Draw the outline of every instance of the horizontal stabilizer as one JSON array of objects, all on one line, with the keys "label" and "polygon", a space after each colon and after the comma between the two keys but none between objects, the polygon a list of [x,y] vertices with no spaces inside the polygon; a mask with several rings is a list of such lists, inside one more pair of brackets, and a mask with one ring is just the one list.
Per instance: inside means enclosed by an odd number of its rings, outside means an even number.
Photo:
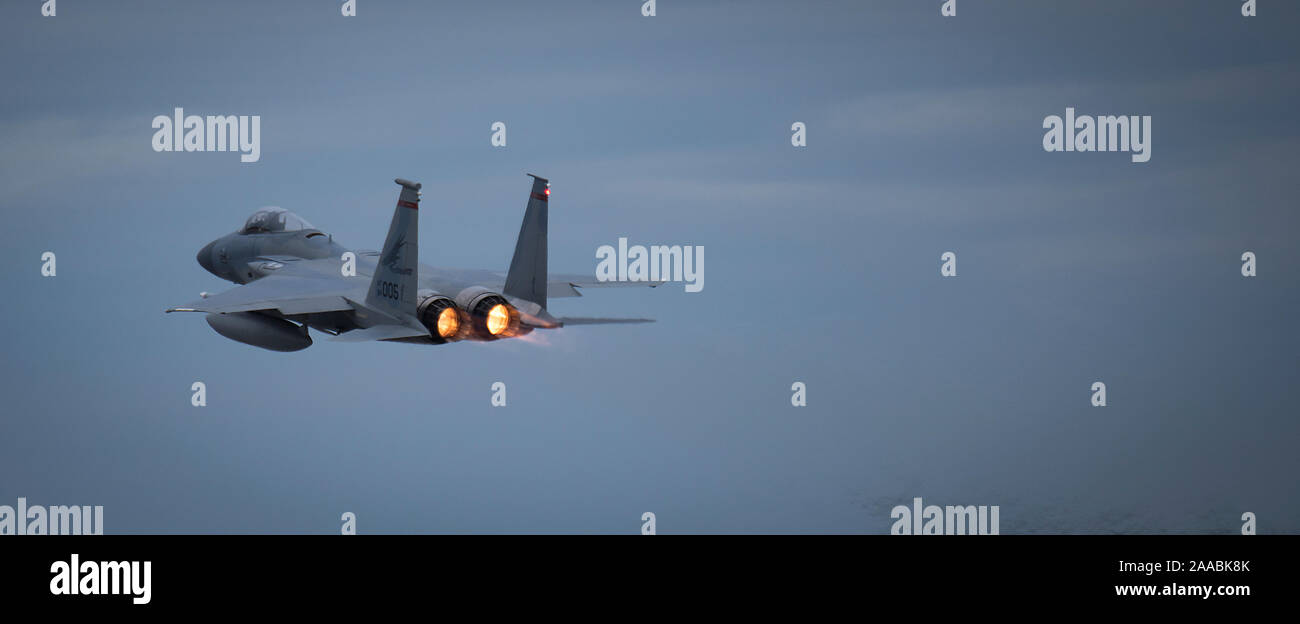
[{"label": "horizontal stabilizer", "polygon": [[661,281],[598,281],[595,277],[586,275],[563,275],[551,274],[548,283],[549,297],[553,298],[570,297],[581,297],[582,295],[579,289],[592,288],[614,288],[645,287],[654,288],[667,282]]},{"label": "horizontal stabilizer", "polygon": [[558,319],[565,325],[587,325],[610,324],[624,324],[647,323],[655,322],[655,319],[637,318],[606,318],[584,317],[562,317]]}]

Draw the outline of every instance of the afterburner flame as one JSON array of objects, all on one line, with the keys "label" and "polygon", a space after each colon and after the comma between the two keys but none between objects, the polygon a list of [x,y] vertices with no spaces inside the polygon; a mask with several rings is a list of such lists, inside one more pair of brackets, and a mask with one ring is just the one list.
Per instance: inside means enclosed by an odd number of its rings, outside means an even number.
[{"label": "afterburner flame", "polygon": [[510,314],[506,304],[497,304],[491,308],[487,316],[487,328],[490,334],[494,335],[499,335],[509,327],[510,319]]},{"label": "afterburner flame", "polygon": [[450,338],[454,336],[459,332],[460,324],[459,316],[457,312],[454,308],[449,307],[442,310],[439,315],[437,320],[436,327],[440,337],[445,338]]}]

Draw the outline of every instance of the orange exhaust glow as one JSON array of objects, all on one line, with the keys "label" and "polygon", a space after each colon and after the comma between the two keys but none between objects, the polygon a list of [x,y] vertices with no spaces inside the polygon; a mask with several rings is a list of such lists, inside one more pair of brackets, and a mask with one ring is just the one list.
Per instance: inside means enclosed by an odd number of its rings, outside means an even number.
[{"label": "orange exhaust glow", "polygon": [[442,310],[438,317],[436,327],[439,334],[442,338],[450,338],[454,336],[459,332],[460,324],[459,316],[457,312],[454,308],[449,307]]},{"label": "orange exhaust glow", "polygon": [[499,335],[508,329],[510,322],[510,314],[509,310],[505,304],[497,304],[490,309],[487,316],[487,328],[490,334],[494,335]]}]

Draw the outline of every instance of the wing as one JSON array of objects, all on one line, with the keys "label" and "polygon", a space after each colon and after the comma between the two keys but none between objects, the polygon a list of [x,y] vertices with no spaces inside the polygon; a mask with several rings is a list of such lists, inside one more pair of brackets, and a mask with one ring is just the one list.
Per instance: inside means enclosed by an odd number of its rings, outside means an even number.
[{"label": "wing", "polygon": [[368,312],[373,326],[345,331],[330,339],[351,342],[373,340],[388,340],[413,337],[427,337],[429,332],[413,319],[386,318],[383,313],[367,307],[363,302],[368,290],[369,276],[345,277],[337,275],[337,265],[332,262],[305,261],[283,258],[276,261],[281,266],[272,274],[247,284],[166,310],[215,313],[230,313],[274,310],[285,316],[355,310]]},{"label": "wing", "polygon": [[353,306],[345,299],[350,289],[343,289],[336,284],[276,276],[271,276],[224,292],[167,309],[166,312],[186,311],[193,312],[225,313],[270,310],[276,310],[285,315],[354,310]]},{"label": "wing", "polygon": [[273,274],[250,283],[166,310],[168,312],[178,311],[228,313],[267,310],[276,310],[285,315],[290,315],[351,310],[356,309],[349,299],[360,300],[365,297],[366,279],[334,277],[295,263],[286,263],[285,267]]},{"label": "wing", "polygon": [[330,337],[329,340],[339,342],[356,342],[386,340],[392,340],[404,338],[427,337],[431,336],[428,330],[401,325],[378,325],[373,327],[352,330]]}]

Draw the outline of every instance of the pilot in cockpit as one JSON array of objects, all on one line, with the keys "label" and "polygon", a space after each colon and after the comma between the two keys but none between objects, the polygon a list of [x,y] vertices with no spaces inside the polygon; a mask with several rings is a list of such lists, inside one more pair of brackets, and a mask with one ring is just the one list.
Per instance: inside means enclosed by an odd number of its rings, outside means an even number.
[{"label": "pilot in cockpit", "polygon": [[246,234],[289,232],[317,229],[308,222],[290,211],[277,207],[268,207],[259,210],[250,216],[239,233]]}]

